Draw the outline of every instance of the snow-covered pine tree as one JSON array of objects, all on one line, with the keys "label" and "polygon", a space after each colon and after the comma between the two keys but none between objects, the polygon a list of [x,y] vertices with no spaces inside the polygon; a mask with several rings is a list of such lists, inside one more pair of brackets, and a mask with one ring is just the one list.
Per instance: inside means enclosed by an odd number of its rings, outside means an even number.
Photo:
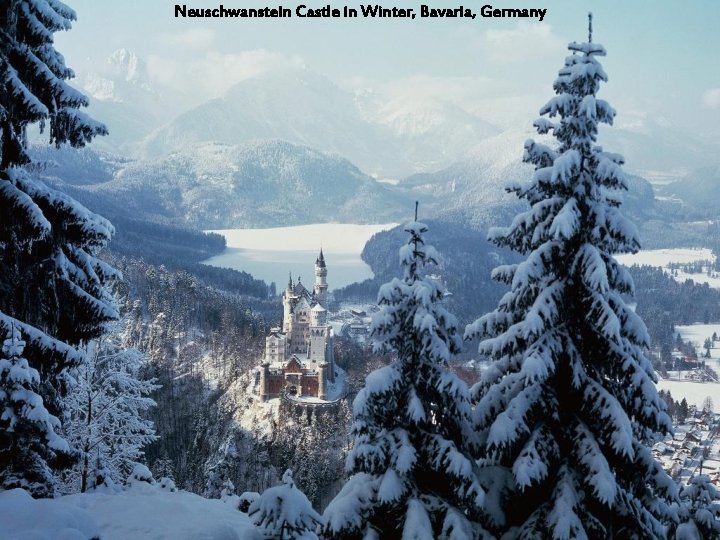
[{"label": "snow-covered pine tree", "polygon": [[95,490],[105,488],[112,490],[119,490],[119,486],[113,481],[111,473],[105,465],[98,451],[94,460],[94,465],[88,483],[88,490]]},{"label": "snow-covered pine tree", "polygon": [[479,537],[483,531],[471,520],[473,513],[482,505],[484,493],[476,477],[476,468],[468,447],[473,438],[470,419],[471,410],[467,386],[447,368],[449,361],[462,345],[455,318],[441,305],[444,292],[438,283],[425,275],[425,267],[437,261],[437,251],[422,240],[427,228],[423,223],[413,222],[404,227],[411,237],[400,250],[400,262],[405,274],[380,287],[378,298],[383,309],[373,318],[372,331],[377,351],[395,351],[398,359],[370,374],[354,402],[353,447],[347,459],[347,471],[353,475],[325,511],[325,536],[331,538],[354,539],[467,539]]},{"label": "snow-covered pine tree", "polygon": [[80,452],[80,461],[64,475],[66,489],[70,492],[86,492],[93,469],[93,459],[100,459],[112,482],[121,483],[144,456],[144,447],[156,440],[154,424],[145,417],[145,412],[156,404],[149,396],[158,387],[155,381],[142,378],[142,369],[147,363],[144,354],[135,349],[123,349],[117,335],[110,334],[93,345],[85,363],[73,372],[77,382],[64,404],[69,416],[61,430],[67,441]]},{"label": "snow-covered pine tree", "polygon": [[292,471],[288,469],[283,475],[281,484],[267,489],[251,504],[248,510],[248,515],[253,524],[258,528],[264,538],[275,540],[317,540],[316,530],[322,522],[322,518],[313,508],[310,502],[302,491],[296,487],[293,480]]},{"label": "snow-covered pine tree", "polygon": [[466,338],[481,337],[480,354],[495,360],[473,392],[479,400],[474,415],[482,438],[481,455],[488,463],[500,466],[513,475],[514,484],[501,501],[507,521],[508,538],[594,538],[653,539],[665,537],[665,522],[676,518],[668,501],[677,497],[677,488],[651,454],[650,445],[673,428],[664,403],[658,396],[653,368],[643,352],[650,342],[644,323],[624,301],[622,295],[634,292],[629,272],[616,261],[614,255],[638,250],[637,230],[619,211],[618,191],[626,189],[621,156],[605,152],[596,143],[599,122],[611,124],[616,113],[607,102],[596,97],[601,82],[608,79],[598,59],[606,50],[589,39],[587,43],[569,43],[571,53],[554,84],[556,95],[539,112],[559,121],[542,118],[533,124],[541,135],[552,131],[557,143],[553,148],[532,140],[526,141],[524,161],[536,166],[530,182],[509,188],[532,207],[516,216],[508,228],[491,229],[489,236],[498,246],[506,246],[528,257],[521,264],[496,267],[492,277],[511,286],[496,309],[467,327]]},{"label": "snow-covered pine tree", "polygon": [[37,392],[40,380],[38,371],[30,367],[23,355],[25,343],[16,329],[12,327],[3,344],[0,360],[0,431],[0,464],[4,473],[0,477],[0,489],[24,488],[37,496],[52,496],[54,491],[54,478],[46,460],[53,458],[55,452],[68,452],[69,448],[67,442],[60,437],[55,430],[61,425],[57,418],[49,414]]},{"label": "snow-covered pine tree", "polygon": [[[117,311],[104,285],[118,276],[117,272],[95,256],[107,244],[113,232],[112,224],[90,212],[71,198],[49,188],[21,167],[29,162],[25,132],[29,124],[49,125],[50,143],[82,146],[96,135],[107,133],[106,128],[78,110],[87,104],[88,99],[65,83],[73,74],[53,45],[53,32],[69,29],[76,14],[59,0],[5,0],[0,4],[0,186],[0,335],[17,328],[26,342],[25,355],[30,366],[39,372],[41,379],[38,391],[51,414],[62,418],[59,396],[66,390],[66,369],[83,362],[84,354],[75,346],[100,336],[103,323],[117,317]],[[7,464],[0,462],[0,480],[6,476]],[[0,424],[0,437],[11,437],[4,426]]]},{"label": "snow-covered pine tree", "polygon": [[64,82],[74,76],[73,71],[66,66],[63,57],[53,46],[55,32],[69,30],[76,15],[73,10],[58,0],[5,0],[0,7],[0,79],[4,91],[1,96],[2,112],[0,116],[0,170],[30,162],[26,149],[26,129],[29,124],[39,123],[43,129],[48,121],[50,142],[56,144],[68,143],[74,146],[82,146],[98,134],[107,134],[106,128],[78,110],[88,105],[88,98]]},{"label": "snow-covered pine tree", "polygon": [[707,540],[720,538],[720,492],[713,484],[708,475],[699,474],[693,477],[687,486],[683,487],[680,494],[681,504],[681,522],[676,532],[676,540]]}]

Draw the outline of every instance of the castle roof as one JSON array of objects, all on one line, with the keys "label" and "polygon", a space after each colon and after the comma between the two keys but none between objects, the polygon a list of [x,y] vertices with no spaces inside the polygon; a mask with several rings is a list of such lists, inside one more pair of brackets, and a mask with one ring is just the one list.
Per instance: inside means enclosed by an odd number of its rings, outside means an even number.
[{"label": "castle roof", "polygon": [[316,312],[325,312],[326,310],[321,304],[317,303],[312,307],[311,311]]},{"label": "castle roof", "polygon": [[299,295],[303,295],[303,294],[308,292],[304,285],[298,280],[299,281],[295,284],[294,289],[295,294]]},{"label": "castle roof", "polygon": [[318,257],[316,260],[316,266],[323,268],[327,266],[326,265],[322,249],[321,247],[320,252]]}]

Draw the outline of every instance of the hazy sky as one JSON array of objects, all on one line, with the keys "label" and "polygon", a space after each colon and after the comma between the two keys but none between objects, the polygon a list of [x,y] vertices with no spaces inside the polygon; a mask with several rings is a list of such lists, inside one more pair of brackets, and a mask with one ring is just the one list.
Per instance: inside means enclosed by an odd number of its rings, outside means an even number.
[{"label": "hazy sky", "polygon": [[[525,115],[529,106],[535,111],[552,95],[551,84],[565,56],[567,42],[587,38],[587,11],[594,11],[595,39],[609,50],[604,65],[611,79],[603,94],[619,110],[619,123],[658,114],[685,129],[720,135],[720,30],[720,0],[585,0],[497,1],[493,7],[548,8],[543,23],[533,19],[373,19],[174,19],[174,4],[165,0],[63,0],[78,12],[78,20],[71,31],[57,36],[57,46],[80,76],[120,47],[130,49],[148,62],[149,75],[158,83],[182,88],[198,102],[220,94],[233,83],[269,69],[298,64],[323,74],[344,87],[378,87],[397,94],[410,93],[454,96],[459,102],[466,98],[471,108],[502,124],[500,111]],[[223,0],[225,7],[263,7],[261,0]],[[217,7],[221,2],[198,0],[187,3],[188,7]],[[461,4],[444,0],[428,0],[430,7],[456,7]],[[485,2],[466,0],[464,6],[479,10]],[[308,1],[309,7],[322,7],[328,2]],[[414,5],[405,0],[385,7]],[[282,5],[294,9],[298,1]]]}]

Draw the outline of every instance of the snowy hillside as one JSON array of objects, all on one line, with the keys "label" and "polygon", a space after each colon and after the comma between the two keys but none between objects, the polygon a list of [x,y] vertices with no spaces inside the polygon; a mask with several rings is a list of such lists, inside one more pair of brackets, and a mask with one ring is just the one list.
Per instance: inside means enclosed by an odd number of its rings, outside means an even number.
[{"label": "snowy hillside", "polygon": [[645,265],[662,268],[663,272],[670,276],[676,281],[680,283],[691,280],[699,284],[705,284],[716,289],[720,289],[720,277],[714,267],[717,258],[709,248],[673,248],[671,249],[643,250],[633,254],[623,254],[616,257],[619,262],[627,266],[636,265],[640,266]]},{"label": "snowy hillside", "polygon": [[622,154],[626,159],[626,168],[628,172],[646,177],[652,182],[663,183],[682,177],[693,169],[712,164],[720,149],[717,142],[700,138],[697,134],[684,131],[663,118],[633,117],[631,113],[618,110],[617,126],[600,129],[599,142],[606,150]]},{"label": "snowy hillside", "polygon": [[678,180],[663,187],[660,192],[664,196],[681,201],[688,208],[709,218],[716,218],[718,214],[718,189],[720,185],[720,165],[717,164],[695,170]]},{"label": "snowy hillside", "polygon": [[112,181],[86,188],[95,196],[111,200],[134,213],[207,229],[273,226],[336,221],[364,223],[394,221],[401,210],[410,208],[411,203],[370,178],[349,162],[339,157],[289,143],[271,140],[250,142],[235,146],[216,144],[197,144],[189,150],[157,159],[132,163],[119,172]]},{"label": "snowy hillside", "polygon": [[36,145],[31,148],[31,154],[38,167],[45,176],[56,178],[62,184],[77,186],[96,184],[110,181],[119,170],[128,164],[131,160],[86,147],[79,149],[69,148],[65,146],[58,148],[46,145]]}]

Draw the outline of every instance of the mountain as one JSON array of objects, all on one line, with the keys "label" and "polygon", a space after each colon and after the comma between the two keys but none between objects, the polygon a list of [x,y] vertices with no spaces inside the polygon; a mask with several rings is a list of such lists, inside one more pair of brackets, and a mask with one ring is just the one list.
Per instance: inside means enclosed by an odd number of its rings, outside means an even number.
[{"label": "mountain", "polygon": [[117,172],[131,162],[129,159],[88,147],[79,148],[77,149],[64,145],[59,148],[53,146],[36,144],[31,147],[30,151],[33,161],[33,167],[40,170],[43,175],[53,178],[56,188],[63,185],[74,186],[84,186],[103,183],[112,180]]},{"label": "mountain", "polygon": [[[449,218],[457,222],[465,222],[481,228],[508,223],[517,212],[525,207],[525,203],[505,191],[509,182],[523,182],[530,179],[534,168],[522,162],[524,143],[529,138],[546,142],[532,130],[522,131],[508,131],[480,142],[470,151],[465,159],[434,173],[413,175],[400,182],[396,187],[409,198],[416,197],[424,203],[427,212],[434,216]],[[625,212],[639,219],[647,218],[652,212],[654,205],[654,190],[646,180],[633,175],[628,175],[629,191],[623,195]]]},{"label": "mountain", "polygon": [[105,62],[97,65],[94,71],[78,78],[75,82],[89,98],[90,104],[88,111],[91,116],[100,120],[108,126],[110,135],[95,139],[93,147],[115,153],[132,154],[137,144],[154,129],[171,119],[174,108],[170,104],[173,100],[172,96],[165,95],[153,85],[150,79],[145,62],[131,51],[121,48],[108,57]]},{"label": "mountain", "polygon": [[256,139],[279,139],[341,155],[372,176],[393,179],[415,172],[432,170],[452,163],[477,141],[497,133],[496,128],[452,104],[434,100],[385,100],[382,96],[351,93],[340,88],[324,77],[304,69],[296,68],[270,72],[238,83],[221,98],[213,99],[182,114],[149,135],[140,146],[140,156],[145,158],[161,156],[203,142],[237,144]]},{"label": "mountain", "polygon": [[716,219],[720,213],[720,202],[717,197],[720,192],[720,164],[697,169],[679,180],[661,187],[660,192],[664,197],[681,202],[686,209],[693,212],[696,217],[705,217],[709,219]]},{"label": "mountain", "polygon": [[532,173],[532,167],[522,163],[523,141],[531,136],[530,132],[505,132],[478,144],[467,154],[466,158],[448,167],[433,173],[413,175],[400,182],[397,187],[409,196],[416,195],[427,207],[432,216],[452,216],[453,221],[466,222],[482,227],[506,221],[522,207],[514,195],[506,194],[505,187],[509,181],[527,179]]},{"label": "mountain", "polygon": [[644,177],[654,183],[665,183],[682,177],[694,169],[713,164],[714,158],[720,151],[720,145],[682,130],[665,119],[641,118],[631,119],[617,127],[602,126],[599,136],[600,144],[609,151],[622,154],[626,159],[626,170]]},{"label": "mountain", "polygon": [[382,127],[366,121],[358,113],[351,94],[340,89],[326,78],[306,70],[295,70],[275,71],[239,83],[230,89],[224,97],[211,100],[182,114],[154,132],[143,141],[140,153],[142,157],[157,157],[175,151],[182,150],[200,142],[215,142],[227,144],[237,144],[257,139],[278,139],[319,149],[340,155],[372,173],[385,174],[385,165],[397,161],[399,149]]},{"label": "mountain", "polygon": [[431,97],[389,97],[370,91],[356,93],[356,103],[366,119],[388,129],[397,142],[404,161],[410,163],[412,172],[427,172],[443,168],[462,158],[477,142],[499,134],[498,128],[452,103]]},{"label": "mountain", "polygon": [[316,151],[306,147],[276,140],[260,140],[237,145],[206,143],[191,146],[188,151],[173,154],[160,158],[129,163],[117,172],[112,180],[94,185],[81,186],[82,194],[73,193],[82,200],[94,199],[123,209],[127,216],[141,216],[145,219],[204,229],[277,226],[336,221],[363,223],[391,221],[412,206],[411,202],[363,173],[356,167],[341,157]]}]

